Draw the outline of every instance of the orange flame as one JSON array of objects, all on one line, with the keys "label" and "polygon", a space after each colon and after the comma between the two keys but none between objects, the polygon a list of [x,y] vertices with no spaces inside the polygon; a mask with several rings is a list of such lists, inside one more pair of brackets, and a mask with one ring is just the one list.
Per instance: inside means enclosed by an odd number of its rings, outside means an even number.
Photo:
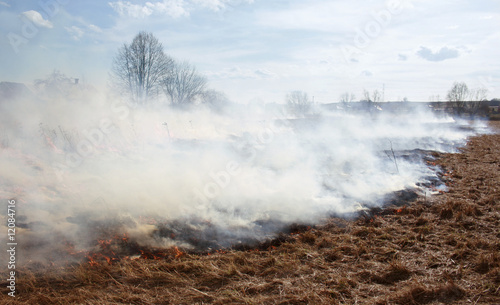
[{"label": "orange flame", "polygon": [[[85,259],[90,266],[97,266],[106,262],[111,265],[116,262],[124,260],[149,259],[159,260],[166,259],[178,259],[188,254],[175,246],[168,249],[147,249],[149,248],[138,249],[137,243],[130,243],[128,234],[117,234],[109,239],[99,239],[95,241],[95,245],[93,250],[76,250],[73,244],[69,242],[65,243],[66,252],[73,256]],[[227,253],[222,250],[218,250],[217,253]]]},{"label": "orange flame", "polygon": [[175,258],[177,259],[185,255],[185,253],[180,250],[179,249],[176,245],[174,248],[175,252]]}]

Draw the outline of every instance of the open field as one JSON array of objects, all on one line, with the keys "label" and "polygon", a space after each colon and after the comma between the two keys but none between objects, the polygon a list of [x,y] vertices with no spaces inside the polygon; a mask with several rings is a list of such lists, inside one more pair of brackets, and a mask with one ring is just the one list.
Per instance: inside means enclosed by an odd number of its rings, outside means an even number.
[{"label": "open field", "polygon": [[500,121],[490,123],[497,133],[473,138],[460,154],[437,154],[437,163],[443,167],[449,192],[428,198],[419,197],[406,206],[389,206],[384,209],[374,210],[353,221],[334,218],[314,227],[298,226],[291,228],[292,234],[286,234],[252,249],[221,251],[209,254],[192,254],[173,249],[164,252],[161,259],[132,259],[117,261],[109,264],[104,261],[59,265],[32,262],[18,270],[16,298],[7,296],[6,272],[2,272],[0,303],[5,304],[443,304],[500,304],[500,187]]}]

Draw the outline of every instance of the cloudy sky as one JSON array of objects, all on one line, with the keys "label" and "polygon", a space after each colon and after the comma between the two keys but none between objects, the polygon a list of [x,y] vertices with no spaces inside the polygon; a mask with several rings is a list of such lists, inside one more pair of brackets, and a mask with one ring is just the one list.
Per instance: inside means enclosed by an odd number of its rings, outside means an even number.
[{"label": "cloudy sky", "polygon": [[48,74],[55,69],[99,87],[106,85],[113,57],[122,43],[129,43],[140,30],[151,31],[163,44],[166,52],[176,59],[189,61],[208,77],[211,87],[224,92],[235,102],[283,102],[287,91],[302,90],[315,97],[316,102],[335,102],[343,92],[353,92],[359,100],[364,89],[385,91],[385,100],[399,100],[406,97],[410,100],[428,101],[429,97],[440,95],[442,100],[454,81],[465,81],[471,88],[484,87],[489,90],[489,98],[500,97],[500,0],[441,0],[391,0],[387,1],[367,0],[346,1],[334,0],[180,0],[148,1],[0,0],[0,81],[15,81],[29,83]]}]

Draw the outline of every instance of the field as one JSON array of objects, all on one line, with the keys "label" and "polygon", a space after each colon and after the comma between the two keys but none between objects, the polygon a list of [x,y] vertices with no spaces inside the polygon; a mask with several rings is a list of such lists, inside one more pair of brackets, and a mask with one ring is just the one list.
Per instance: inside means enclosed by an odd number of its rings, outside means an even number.
[{"label": "field", "polygon": [[405,205],[397,201],[383,209],[372,210],[353,220],[333,218],[315,226],[296,225],[291,227],[289,233],[251,248],[228,249],[210,253],[186,253],[179,249],[170,249],[157,259],[138,258],[114,261],[110,264],[102,260],[63,264],[31,262],[19,268],[15,299],[7,295],[7,274],[2,272],[0,303],[5,304],[443,304],[500,304],[500,298],[500,133],[500,122],[491,123],[498,133],[472,138],[460,154],[436,154],[437,164],[443,167],[445,180],[450,191],[430,197],[419,197]]}]

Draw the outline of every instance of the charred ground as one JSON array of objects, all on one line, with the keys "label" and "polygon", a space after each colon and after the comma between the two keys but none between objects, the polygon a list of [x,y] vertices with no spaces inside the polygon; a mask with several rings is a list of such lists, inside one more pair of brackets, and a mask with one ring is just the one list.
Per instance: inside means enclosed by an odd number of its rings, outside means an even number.
[{"label": "charred ground", "polygon": [[496,134],[472,138],[460,154],[436,154],[436,163],[442,167],[449,192],[435,196],[410,198],[410,203],[402,207],[396,199],[383,209],[372,210],[353,221],[332,217],[324,223],[314,226],[297,225],[275,239],[252,246],[239,246],[209,253],[188,253],[178,249],[163,250],[160,256],[153,248],[150,255],[108,262],[101,259],[96,264],[87,261],[62,265],[33,262],[28,263],[18,270],[17,295],[14,299],[6,294],[7,281],[0,282],[2,289],[0,299],[3,304],[199,304],[472,304],[500,304],[500,216],[500,144],[499,123],[495,121]]}]

